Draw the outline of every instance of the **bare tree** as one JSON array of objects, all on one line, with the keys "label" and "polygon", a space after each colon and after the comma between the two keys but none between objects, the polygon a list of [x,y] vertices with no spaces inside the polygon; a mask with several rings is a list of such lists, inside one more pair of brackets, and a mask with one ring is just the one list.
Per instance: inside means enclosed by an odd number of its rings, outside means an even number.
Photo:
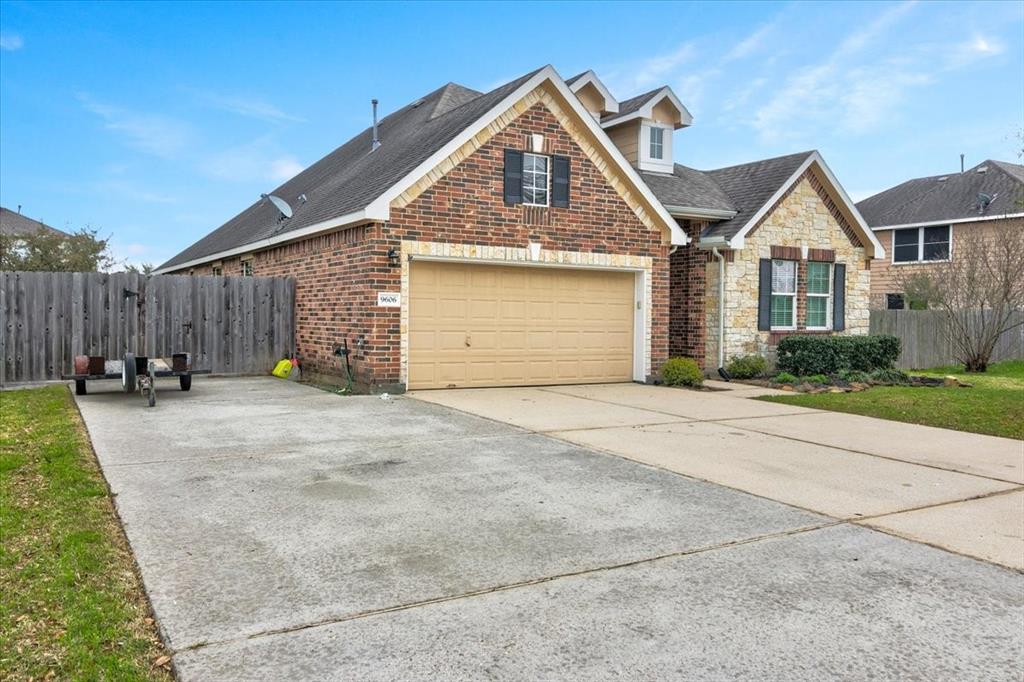
[{"label": "bare tree", "polygon": [[985,238],[979,235],[957,240],[955,252],[950,260],[902,270],[896,277],[908,300],[927,301],[928,307],[942,312],[945,320],[945,331],[952,345],[954,356],[970,372],[985,372],[1000,335],[1024,323],[1024,319],[1014,313],[1024,310],[1024,226],[1007,225],[997,236]]}]

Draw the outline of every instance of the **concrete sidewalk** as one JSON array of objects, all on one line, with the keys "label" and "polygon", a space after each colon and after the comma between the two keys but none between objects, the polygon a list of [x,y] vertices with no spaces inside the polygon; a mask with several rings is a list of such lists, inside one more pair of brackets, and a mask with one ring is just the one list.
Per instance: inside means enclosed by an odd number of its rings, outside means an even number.
[{"label": "concrete sidewalk", "polygon": [[[182,680],[497,679],[725,678],[890,677],[1016,679],[1024,642],[1024,575],[712,483],[703,482],[523,429],[410,398],[343,397],[275,379],[197,379],[190,394],[164,391],[155,410],[112,387],[76,397],[179,676]],[[655,417],[661,427],[689,421],[634,408],[614,418],[629,424]],[[563,414],[549,423],[571,429],[574,420]]]},{"label": "concrete sidewalk", "polygon": [[1020,441],[746,399],[762,391],[749,389],[702,392],[634,384],[607,384],[559,387],[416,392],[414,397],[543,433],[578,444],[843,520],[862,522],[881,530],[1024,571],[1024,444]]}]

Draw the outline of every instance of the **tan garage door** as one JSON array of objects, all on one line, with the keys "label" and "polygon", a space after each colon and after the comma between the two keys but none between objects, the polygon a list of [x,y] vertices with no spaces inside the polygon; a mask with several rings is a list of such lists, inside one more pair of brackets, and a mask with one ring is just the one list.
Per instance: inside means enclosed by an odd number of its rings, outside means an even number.
[{"label": "tan garage door", "polygon": [[420,262],[411,264],[409,326],[409,389],[483,386],[538,385],[632,380],[634,300],[635,274],[592,270]]}]

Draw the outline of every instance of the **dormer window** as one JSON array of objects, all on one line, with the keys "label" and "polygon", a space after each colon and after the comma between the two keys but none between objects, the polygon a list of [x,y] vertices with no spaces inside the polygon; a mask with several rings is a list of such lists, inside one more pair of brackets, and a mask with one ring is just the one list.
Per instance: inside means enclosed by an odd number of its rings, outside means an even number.
[{"label": "dormer window", "polygon": [[643,121],[639,127],[640,131],[639,148],[639,166],[640,170],[669,173],[673,172],[672,151],[672,135],[673,129],[670,125],[652,121]]},{"label": "dormer window", "polygon": [[664,137],[665,129],[658,127],[651,127],[650,132],[650,155],[651,159],[662,160],[664,157]]}]

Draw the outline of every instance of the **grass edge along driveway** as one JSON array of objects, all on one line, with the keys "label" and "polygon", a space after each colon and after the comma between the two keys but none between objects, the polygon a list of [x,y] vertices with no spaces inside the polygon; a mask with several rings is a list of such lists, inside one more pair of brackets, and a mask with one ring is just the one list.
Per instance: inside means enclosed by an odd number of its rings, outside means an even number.
[{"label": "grass edge along driveway", "polygon": [[56,386],[0,392],[0,595],[0,679],[170,680],[169,668],[131,553],[68,387]]},{"label": "grass edge along driveway", "polygon": [[1024,360],[1012,360],[990,365],[986,373],[965,373],[962,367],[942,367],[912,372],[920,375],[941,376],[952,375],[965,382],[972,384],[972,388],[940,387],[878,386],[862,392],[846,393],[798,394],[782,396],[767,396],[759,399],[804,407],[843,412],[891,420],[1024,440]]}]

